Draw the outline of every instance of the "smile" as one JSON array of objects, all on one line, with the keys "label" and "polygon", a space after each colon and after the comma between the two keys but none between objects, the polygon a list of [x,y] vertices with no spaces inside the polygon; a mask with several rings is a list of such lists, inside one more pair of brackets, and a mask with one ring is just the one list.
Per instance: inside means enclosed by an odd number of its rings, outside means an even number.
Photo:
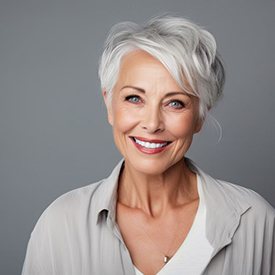
[{"label": "smile", "polygon": [[171,141],[152,140],[148,140],[143,138],[131,137],[132,140],[137,148],[142,152],[148,154],[154,154],[162,152],[171,142]]},{"label": "smile", "polygon": [[134,138],[134,141],[138,144],[139,144],[144,147],[149,148],[160,148],[166,146],[168,143],[169,142],[159,143],[145,142],[140,140],[136,138]]}]

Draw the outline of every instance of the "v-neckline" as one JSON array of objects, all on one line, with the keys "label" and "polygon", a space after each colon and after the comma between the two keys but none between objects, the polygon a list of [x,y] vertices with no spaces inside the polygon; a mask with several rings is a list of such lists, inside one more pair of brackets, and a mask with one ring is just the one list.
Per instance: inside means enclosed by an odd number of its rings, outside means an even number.
[{"label": "v-neckline", "polygon": [[[198,189],[199,203],[198,208],[196,213],[191,227],[186,237],[179,247],[175,253],[169,260],[156,274],[157,275],[161,275],[161,273],[165,271],[169,265],[173,264],[173,263],[179,254],[180,250],[182,250],[185,245],[191,240],[192,240],[192,236],[194,233],[194,229],[198,226],[196,226],[199,222],[202,217],[203,204],[202,201],[201,181],[200,177],[198,173],[196,173],[197,191]],[[136,275],[144,275],[144,273],[142,273],[134,264],[134,270],[135,268]]]}]

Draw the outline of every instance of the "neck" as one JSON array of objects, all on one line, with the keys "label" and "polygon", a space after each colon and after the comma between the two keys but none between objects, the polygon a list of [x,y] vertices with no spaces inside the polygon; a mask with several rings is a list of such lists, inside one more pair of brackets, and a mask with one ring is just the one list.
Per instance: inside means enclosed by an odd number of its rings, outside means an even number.
[{"label": "neck", "polygon": [[135,170],[125,160],[124,168],[120,175],[118,193],[118,202],[130,208],[137,208],[141,210],[151,217],[160,217],[165,215],[168,211],[198,198],[196,179],[196,175],[187,167],[185,161],[181,161],[171,167],[162,174],[152,175],[145,174]]}]

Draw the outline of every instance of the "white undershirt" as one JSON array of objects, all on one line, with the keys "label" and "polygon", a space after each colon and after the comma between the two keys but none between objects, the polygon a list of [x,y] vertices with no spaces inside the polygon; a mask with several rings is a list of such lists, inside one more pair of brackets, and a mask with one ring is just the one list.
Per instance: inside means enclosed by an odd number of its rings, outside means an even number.
[{"label": "white undershirt", "polygon": [[[213,248],[207,239],[205,234],[206,222],[206,209],[204,200],[201,188],[201,180],[199,175],[197,173],[197,183],[199,198],[199,205],[194,221],[190,230],[186,238],[180,247],[174,255],[169,261],[156,275],[176,275],[180,274],[191,275],[197,275],[201,274],[208,263],[211,257],[212,251],[213,253]],[[134,267],[136,275],[144,275],[135,267]]]}]

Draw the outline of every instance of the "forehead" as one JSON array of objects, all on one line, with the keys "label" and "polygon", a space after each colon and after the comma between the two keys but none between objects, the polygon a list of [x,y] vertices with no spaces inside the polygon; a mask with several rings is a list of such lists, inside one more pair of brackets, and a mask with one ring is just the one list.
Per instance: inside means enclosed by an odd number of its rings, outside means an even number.
[{"label": "forehead", "polygon": [[119,75],[118,74],[117,84],[126,84],[145,85],[145,86],[149,85],[162,86],[171,89],[181,90],[181,88],[178,84],[174,79],[170,73],[160,61],[148,53],[144,51],[140,50],[136,50],[129,53],[124,56],[121,61]]},{"label": "forehead", "polygon": [[121,61],[120,68],[120,72],[123,71],[125,73],[130,70],[132,71],[135,70],[157,69],[161,70],[161,69],[169,73],[160,61],[148,53],[142,50],[135,50],[123,56]]},{"label": "forehead", "polygon": [[122,58],[122,62],[121,63],[125,65],[125,64],[130,65],[142,64],[145,60],[145,62],[149,62],[160,63],[156,58],[147,52],[139,49],[135,49],[137,50],[129,51],[131,52],[125,54]]}]

